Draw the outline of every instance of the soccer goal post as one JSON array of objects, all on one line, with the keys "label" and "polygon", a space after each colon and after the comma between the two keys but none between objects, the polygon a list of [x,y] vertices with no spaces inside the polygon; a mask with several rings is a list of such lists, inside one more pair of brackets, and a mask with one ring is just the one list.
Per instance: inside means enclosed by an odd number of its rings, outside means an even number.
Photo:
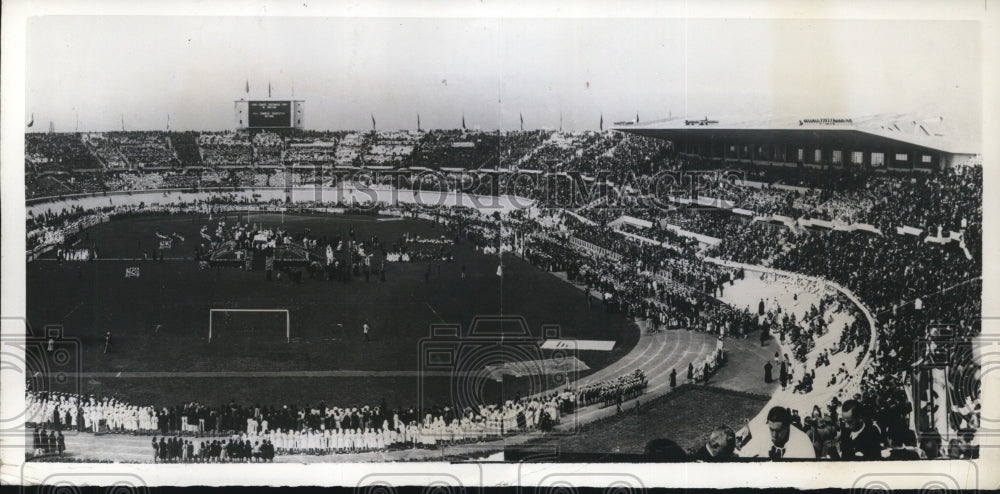
[{"label": "soccer goal post", "polygon": [[[268,316],[275,321],[284,323],[285,329],[285,337],[286,343],[290,343],[290,312],[286,309],[210,309],[208,340],[210,344],[214,338],[218,336],[220,325],[227,326],[225,322],[216,321],[218,314],[229,319],[235,314],[241,316],[242,321],[234,323],[229,321],[228,327],[234,324],[244,326],[248,324],[257,324],[260,320]],[[265,317],[258,317],[254,315],[255,313]],[[249,323],[246,321],[254,321]]]}]

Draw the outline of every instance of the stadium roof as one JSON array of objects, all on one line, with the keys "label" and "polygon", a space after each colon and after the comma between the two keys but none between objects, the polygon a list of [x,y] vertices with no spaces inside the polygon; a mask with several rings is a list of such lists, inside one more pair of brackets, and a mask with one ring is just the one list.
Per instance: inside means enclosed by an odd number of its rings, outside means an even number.
[{"label": "stadium roof", "polygon": [[880,114],[861,118],[777,117],[751,118],[729,117],[717,118],[709,117],[683,118],[677,117],[646,122],[617,122],[612,128],[620,131],[668,139],[694,134],[716,135],[723,139],[749,134],[778,134],[856,133],[864,134],[868,138],[883,138],[954,154],[980,154],[980,144],[975,140],[946,125],[942,117],[919,117],[912,114]]}]

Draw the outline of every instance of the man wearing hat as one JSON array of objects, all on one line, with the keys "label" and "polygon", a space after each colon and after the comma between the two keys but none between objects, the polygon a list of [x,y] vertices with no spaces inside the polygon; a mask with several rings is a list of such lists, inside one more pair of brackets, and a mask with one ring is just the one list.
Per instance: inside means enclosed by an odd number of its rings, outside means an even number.
[{"label": "man wearing hat", "polygon": [[766,458],[771,460],[794,459],[815,459],[816,455],[814,447],[808,435],[797,428],[792,427],[792,414],[786,407],[775,406],[768,412],[766,420],[766,427],[759,426],[752,431],[750,441],[740,450],[740,457],[757,458]]}]

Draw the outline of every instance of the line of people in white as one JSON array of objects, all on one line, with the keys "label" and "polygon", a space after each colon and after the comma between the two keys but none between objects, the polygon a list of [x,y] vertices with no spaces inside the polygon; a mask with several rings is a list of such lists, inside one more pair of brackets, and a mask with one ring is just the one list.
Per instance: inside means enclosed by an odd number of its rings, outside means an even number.
[{"label": "line of people in white", "polygon": [[25,397],[26,413],[26,424],[51,424],[58,427],[95,432],[106,431],[126,431],[131,432],[148,431],[157,430],[157,412],[152,406],[136,406],[111,398],[98,399],[94,397],[85,397],[59,393],[37,394],[29,391]]}]

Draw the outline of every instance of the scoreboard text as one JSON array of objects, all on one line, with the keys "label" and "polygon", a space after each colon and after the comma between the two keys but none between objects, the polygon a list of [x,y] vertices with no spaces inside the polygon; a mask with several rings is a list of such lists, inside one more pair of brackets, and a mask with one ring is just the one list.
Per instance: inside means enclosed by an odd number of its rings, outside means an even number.
[{"label": "scoreboard text", "polygon": [[250,101],[248,109],[248,122],[250,128],[289,128],[293,126],[292,113],[292,101]]}]

